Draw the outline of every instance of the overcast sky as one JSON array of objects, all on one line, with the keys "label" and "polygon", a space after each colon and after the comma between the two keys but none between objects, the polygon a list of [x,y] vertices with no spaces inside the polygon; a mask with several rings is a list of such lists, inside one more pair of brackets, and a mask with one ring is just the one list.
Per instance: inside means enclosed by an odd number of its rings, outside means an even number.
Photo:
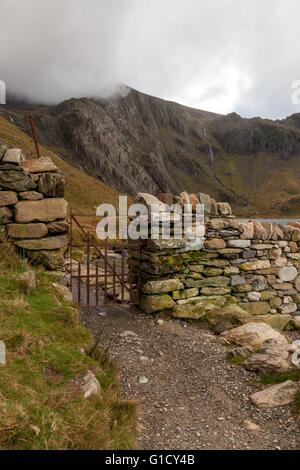
[{"label": "overcast sky", "polygon": [[299,52],[300,48],[300,0],[70,0],[0,0],[0,79],[5,80],[9,92],[17,93],[38,101],[55,103],[71,97],[96,96],[107,94],[118,84],[123,83],[147,93],[194,107],[226,114],[235,111],[244,116],[257,116],[279,118],[300,111],[300,105],[291,103],[292,82],[300,78]]}]

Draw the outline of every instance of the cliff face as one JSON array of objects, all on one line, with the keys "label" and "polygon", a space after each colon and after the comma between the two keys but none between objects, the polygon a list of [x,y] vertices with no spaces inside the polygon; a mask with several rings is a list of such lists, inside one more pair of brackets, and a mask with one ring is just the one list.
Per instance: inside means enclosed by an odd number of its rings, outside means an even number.
[{"label": "cliff face", "polygon": [[[295,199],[300,192],[298,177],[300,169],[300,116],[295,115],[283,121],[271,121],[258,118],[244,119],[235,114],[224,116],[189,108],[128,89],[123,95],[104,100],[88,99],[72,99],[52,107],[41,106],[30,109],[14,110],[13,119],[17,125],[24,127],[29,113],[33,115],[39,139],[43,144],[50,146],[62,157],[115,189],[129,194],[144,191],[154,194],[165,192],[177,193],[185,189],[191,192],[208,192],[218,200],[227,199],[239,212],[279,211],[283,205],[286,212],[298,212],[298,204]],[[278,184],[278,177],[281,184],[273,198],[265,197],[261,199],[263,190],[274,191],[274,186]]]},{"label": "cliff face", "polygon": [[214,134],[226,152],[230,154],[234,153],[244,155],[251,155],[263,152],[278,155],[281,159],[285,159],[299,151],[300,134],[298,129],[290,127],[282,122],[275,122],[258,118],[248,119],[244,119],[234,113],[216,120],[213,124],[214,130]]}]

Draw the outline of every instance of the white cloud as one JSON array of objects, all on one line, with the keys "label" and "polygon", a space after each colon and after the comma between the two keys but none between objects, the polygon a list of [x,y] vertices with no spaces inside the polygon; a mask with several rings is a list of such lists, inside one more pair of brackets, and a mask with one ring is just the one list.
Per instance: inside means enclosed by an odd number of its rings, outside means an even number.
[{"label": "white cloud", "polygon": [[1,25],[0,30],[0,79],[7,81],[8,92],[12,91],[39,101],[57,102],[70,97],[100,95],[114,88],[117,83],[124,83],[148,93],[196,107],[222,113],[235,111],[247,116],[258,115],[275,118],[300,111],[300,105],[293,105],[291,98],[291,83],[300,78],[300,74],[297,50],[300,38],[298,23],[300,4],[299,0],[262,0],[258,2],[234,0],[152,0],[148,2],[135,0],[0,0]]}]

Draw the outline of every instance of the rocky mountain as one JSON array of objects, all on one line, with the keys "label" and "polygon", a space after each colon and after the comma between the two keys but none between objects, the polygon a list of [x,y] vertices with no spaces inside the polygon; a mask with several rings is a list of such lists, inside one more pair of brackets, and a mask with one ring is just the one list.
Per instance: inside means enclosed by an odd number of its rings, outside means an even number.
[{"label": "rocky mountain", "polygon": [[184,190],[191,192],[207,192],[219,200],[228,200],[238,214],[250,216],[259,215],[300,215],[300,113],[283,120],[273,121],[259,118],[245,119],[234,113],[224,116],[183,106],[144,94],[127,87],[120,95],[105,99],[70,99],[56,106],[29,106],[24,103],[6,108],[6,113],[17,127],[28,129],[28,115],[33,114],[39,140],[68,162],[117,190],[132,195],[140,191],[156,194],[167,192],[179,193]]}]

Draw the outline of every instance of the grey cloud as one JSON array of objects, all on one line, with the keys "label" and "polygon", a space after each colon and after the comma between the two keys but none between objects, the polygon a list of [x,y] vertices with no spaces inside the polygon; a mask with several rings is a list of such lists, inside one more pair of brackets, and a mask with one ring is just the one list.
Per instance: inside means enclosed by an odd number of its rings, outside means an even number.
[{"label": "grey cloud", "polygon": [[195,107],[225,113],[235,111],[245,116],[260,115],[264,117],[276,118],[300,111],[300,106],[293,105],[291,99],[291,83],[300,77],[297,49],[300,37],[298,23],[300,4],[298,0],[243,0],[184,0],[79,0],[0,0],[0,79],[7,81],[8,90],[36,101],[54,103],[70,97],[93,96],[106,96],[123,83],[148,93]]}]

